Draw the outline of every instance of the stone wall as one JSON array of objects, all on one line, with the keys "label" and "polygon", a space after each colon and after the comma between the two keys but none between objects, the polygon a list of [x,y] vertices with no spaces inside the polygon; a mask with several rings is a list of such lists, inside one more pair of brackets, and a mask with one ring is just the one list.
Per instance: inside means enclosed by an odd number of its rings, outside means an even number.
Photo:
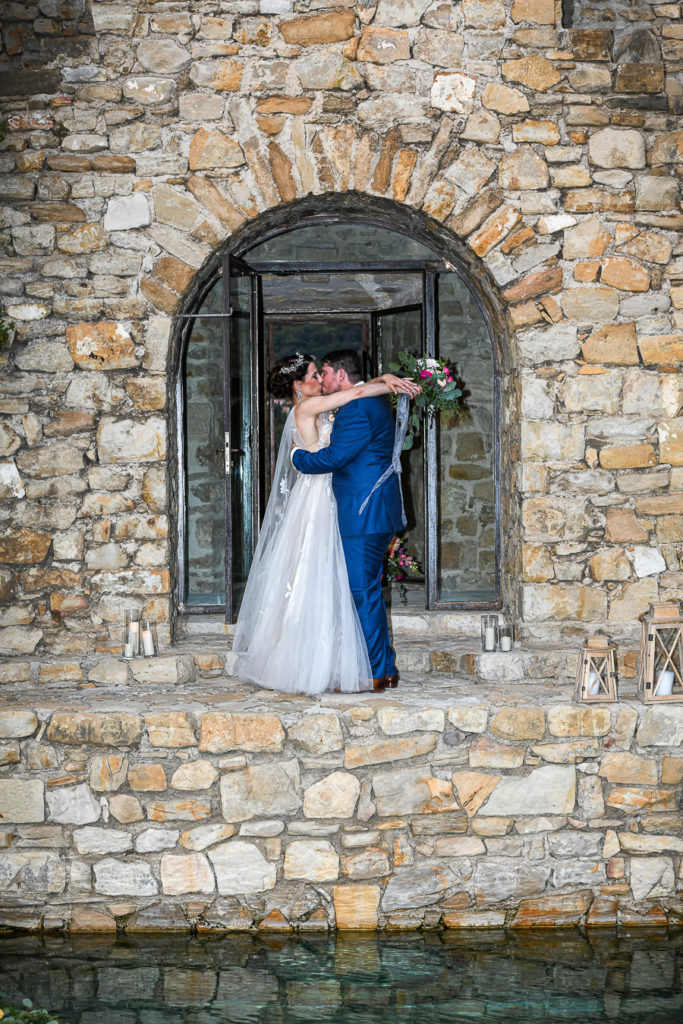
[{"label": "stone wall", "polygon": [[98,931],[164,929],[282,929],[546,926],[681,923],[682,823],[675,796],[683,778],[683,710],[671,707],[575,706],[548,690],[540,700],[441,695],[434,699],[327,699],[326,706],[283,704],[271,713],[226,697],[194,697],[192,712],[158,694],[145,700],[109,698],[104,707],[82,701],[39,706],[26,703],[0,711],[0,926]]},{"label": "stone wall", "polygon": [[37,0],[10,4],[3,16],[0,91],[7,132],[0,146],[0,292],[14,330],[2,354],[4,377],[0,402],[0,652],[73,656],[116,645],[123,599],[135,596],[164,627],[174,612],[175,507],[168,497],[177,462],[168,458],[171,317],[197,289],[198,274],[221,246],[233,245],[257,215],[307,196],[344,193],[417,212],[474,276],[496,325],[503,369],[502,500],[506,607],[523,621],[523,634],[542,638],[600,627],[632,637],[635,617],[652,601],[681,593],[683,453],[680,424],[681,280],[679,177],[683,137],[680,127],[681,3],[573,3],[574,27],[563,28],[557,0],[381,0],[375,5],[285,0],[140,3]]}]

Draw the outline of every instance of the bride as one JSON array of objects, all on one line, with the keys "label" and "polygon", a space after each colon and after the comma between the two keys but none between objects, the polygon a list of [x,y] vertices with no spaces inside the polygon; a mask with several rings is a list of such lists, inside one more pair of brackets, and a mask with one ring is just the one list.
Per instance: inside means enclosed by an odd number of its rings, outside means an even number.
[{"label": "bride", "polygon": [[363,635],[349,585],[330,474],[300,475],[292,466],[290,456],[293,445],[313,452],[328,445],[332,428],[331,412],[350,401],[400,391],[415,395],[417,384],[387,374],[370,382],[327,396],[321,394],[321,377],[312,356],[297,352],[278,361],[270,372],[270,390],[276,399],[292,399],[293,405],[284,426],[271,491],[234,634],[233,649],[238,655],[236,673],[241,680],[289,693],[318,695],[326,691],[356,692],[372,688],[372,675]]}]

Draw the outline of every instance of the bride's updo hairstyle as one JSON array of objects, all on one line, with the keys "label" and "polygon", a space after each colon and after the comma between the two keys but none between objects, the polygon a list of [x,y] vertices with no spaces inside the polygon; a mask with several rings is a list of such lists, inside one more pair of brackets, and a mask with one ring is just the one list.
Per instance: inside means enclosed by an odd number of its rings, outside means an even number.
[{"label": "bride's updo hairstyle", "polygon": [[277,361],[272,367],[269,378],[269,389],[275,399],[286,399],[291,398],[293,385],[296,380],[303,380],[311,363],[315,361],[313,356],[298,351]]}]

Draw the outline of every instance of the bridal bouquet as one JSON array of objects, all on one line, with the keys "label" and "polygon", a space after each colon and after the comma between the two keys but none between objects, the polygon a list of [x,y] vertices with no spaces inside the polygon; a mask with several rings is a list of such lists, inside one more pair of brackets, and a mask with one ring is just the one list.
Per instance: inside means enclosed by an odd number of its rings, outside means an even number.
[{"label": "bridal bouquet", "polygon": [[407,602],[407,593],[403,581],[408,577],[422,577],[422,571],[414,556],[407,552],[404,539],[395,535],[390,545],[384,563],[384,581],[387,583],[398,582],[403,604]]},{"label": "bridal bouquet", "polygon": [[448,366],[441,360],[429,357],[417,356],[406,350],[398,353],[398,362],[389,364],[389,370],[398,375],[416,380],[421,386],[421,392],[412,400],[407,431],[403,449],[411,449],[414,437],[420,427],[422,417],[427,416],[431,420],[437,411],[444,410],[454,411],[459,408],[462,391],[458,387]]}]

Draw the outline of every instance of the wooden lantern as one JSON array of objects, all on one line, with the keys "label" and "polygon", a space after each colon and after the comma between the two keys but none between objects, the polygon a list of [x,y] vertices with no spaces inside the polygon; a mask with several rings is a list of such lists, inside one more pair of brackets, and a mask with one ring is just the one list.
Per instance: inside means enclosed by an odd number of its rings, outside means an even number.
[{"label": "wooden lantern", "polygon": [[642,627],[637,676],[638,695],[644,703],[683,702],[683,618],[679,602],[652,603],[649,611],[640,616]]},{"label": "wooden lantern", "polygon": [[597,635],[587,639],[582,649],[577,670],[577,675],[575,697],[577,701],[593,703],[616,702],[617,696],[615,665],[615,646],[605,636]]}]

